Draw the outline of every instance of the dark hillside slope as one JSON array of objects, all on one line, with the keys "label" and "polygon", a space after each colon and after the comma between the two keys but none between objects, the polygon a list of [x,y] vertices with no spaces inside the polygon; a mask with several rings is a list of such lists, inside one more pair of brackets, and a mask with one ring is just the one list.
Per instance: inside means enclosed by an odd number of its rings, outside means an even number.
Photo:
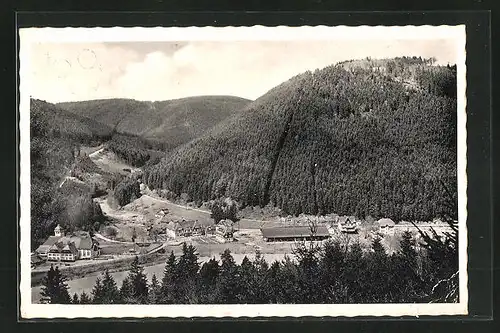
[{"label": "dark hillside slope", "polygon": [[44,135],[49,137],[53,137],[73,139],[82,143],[94,143],[100,141],[111,139],[112,129],[108,126],[83,116],[73,114],[53,104],[43,101],[35,99],[31,99],[30,114],[30,120],[31,132],[36,136]]},{"label": "dark hillside slope", "polygon": [[426,85],[410,86],[380,68],[362,68],[354,66],[346,70],[342,65],[334,66],[297,76],[275,88],[245,108],[245,110],[217,126],[205,135],[173,151],[160,163],[145,170],[145,180],[150,187],[167,189],[177,194],[186,193],[197,202],[209,200],[221,196],[231,196],[244,205],[275,205],[292,214],[307,213],[328,213],[385,216],[398,220],[427,220],[446,214],[457,215],[449,206],[442,183],[456,196],[456,102],[453,90],[437,88],[456,76],[454,67],[432,67],[422,61],[410,62],[406,59],[395,59],[399,68],[410,67],[414,70],[414,81],[419,82],[426,73],[433,72],[433,81]]},{"label": "dark hillside slope", "polygon": [[81,144],[98,143],[108,139],[111,134],[111,129],[106,126],[89,119],[71,114],[50,103],[32,99],[30,113],[30,155],[31,199],[31,245],[34,249],[52,232],[56,224],[60,224],[70,231],[76,228],[81,229],[88,229],[95,222],[102,221],[102,214],[97,211],[91,197],[90,189],[85,193],[73,191],[65,192],[67,186],[60,186],[65,177],[69,175],[75,163],[75,157]]},{"label": "dark hillside slope", "polygon": [[153,102],[149,102],[126,99],[113,99],[60,103],[59,106],[75,114],[87,117],[113,128],[118,133],[134,135],[159,144],[166,150],[170,150],[199,136],[219,122],[236,113],[251,101],[242,98],[229,96],[199,96],[173,100]]}]

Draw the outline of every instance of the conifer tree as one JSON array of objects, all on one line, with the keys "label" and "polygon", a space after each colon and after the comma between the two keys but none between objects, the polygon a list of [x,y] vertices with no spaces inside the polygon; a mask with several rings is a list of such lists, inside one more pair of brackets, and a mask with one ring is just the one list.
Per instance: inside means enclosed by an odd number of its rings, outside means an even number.
[{"label": "conifer tree", "polygon": [[369,283],[366,291],[366,301],[376,303],[384,303],[388,301],[390,289],[393,287],[388,284],[392,283],[393,279],[388,263],[389,259],[385,249],[381,242],[381,238],[377,237],[372,241],[372,248],[373,252],[368,257],[368,271],[367,280]]},{"label": "conifer tree", "polygon": [[220,272],[219,262],[214,258],[212,258],[203,264],[201,268],[199,273],[200,279],[199,283],[200,299],[200,303],[206,303],[210,304],[216,302],[218,295],[217,283]]},{"label": "conifer tree", "polygon": [[161,294],[161,286],[155,274],[153,274],[149,287],[148,304],[157,304],[160,296]]},{"label": "conifer tree", "polygon": [[161,291],[160,302],[164,304],[170,304],[175,302],[176,280],[177,265],[177,261],[173,251],[172,251],[167,260],[165,267],[161,285]]},{"label": "conifer tree", "polygon": [[279,261],[274,261],[271,265],[269,269],[268,280],[267,282],[269,286],[268,301],[271,303],[279,303],[282,299],[280,296],[282,286],[281,275],[281,265]]},{"label": "conifer tree", "polygon": [[367,283],[367,267],[366,260],[363,255],[363,251],[358,241],[350,246],[346,259],[346,265],[343,273],[346,290],[344,297],[345,303],[360,303],[364,302],[365,294],[368,288]]},{"label": "conifer tree", "polygon": [[80,296],[80,304],[90,304],[91,302],[91,300],[88,294],[84,291]]},{"label": "conifer tree", "polygon": [[236,304],[238,301],[238,296],[240,292],[240,286],[239,279],[240,279],[238,267],[229,249],[226,249],[221,255],[221,269],[218,281],[218,287],[220,294],[219,301],[224,304]]},{"label": "conifer tree", "polygon": [[422,296],[419,291],[421,287],[421,278],[417,261],[419,260],[418,255],[415,249],[415,242],[410,231],[406,230],[401,236],[400,245],[400,249],[396,255],[395,255],[391,264],[391,268],[394,273],[394,279],[393,284],[395,296],[399,302],[412,302],[416,301]]},{"label": "conifer tree", "polygon": [[52,264],[46,276],[43,280],[41,294],[42,298],[41,299],[43,303],[58,304],[68,304],[72,301],[68,291],[68,287],[66,284],[66,280],[59,270],[58,266],[54,267]]},{"label": "conifer tree", "polygon": [[99,295],[100,302],[103,304],[109,304],[118,303],[120,300],[120,294],[118,288],[114,279],[111,275],[107,269],[103,274],[102,280],[101,295]]},{"label": "conifer tree", "polygon": [[255,303],[256,299],[256,290],[255,279],[255,269],[251,261],[245,256],[242,261],[241,265],[239,267],[239,286],[240,284],[239,292],[237,296],[238,300],[238,303]]},{"label": "conifer tree", "polygon": [[260,251],[256,251],[256,255],[254,261],[253,260],[254,272],[253,283],[255,287],[254,294],[254,302],[258,304],[264,304],[269,302],[270,297],[269,293],[271,292],[270,288],[269,265],[262,255]]},{"label": "conifer tree", "polygon": [[72,304],[80,304],[80,301],[77,293],[74,293],[72,300]]},{"label": "conifer tree", "polygon": [[320,266],[321,268],[321,279],[320,283],[325,292],[325,302],[330,303],[339,303],[343,301],[345,291],[344,289],[345,283],[343,274],[345,266],[345,251],[341,246],[339,241],[334,241],[325,243],[321,252]]},{"label": "conifer tree", "polygon": [[132,304],[137,303],[135,299],[133,297],[133,293],[132,286],[130,282],[128,275],[122,282],[119,293],[121,302],[125,304]]},{"label": "conifer tree", "polygon": [[197,303],[196,291],[198,274],[199,268],[198,255],[194,246],[183,243],[182,254],[177,263],[177,267],[175,275],[175,278],[177,282],[177,302],[184,303]]},{"label": "conifer tree", "polygon": [[131,264],[131,268],[128,275],[128,280],[130,284],[131,288],[131,296],[137,303],[142,304],[147,303],[148,291],[148,285],[146,276],[143,271],[143,267],[139,263],[139,258],[136,256]]},{"label": "conifer tree", "polygon": [[319,255],[321,248],[311,241],[308,245],[306,242],[297,243],[293,251],[294,254],[298,262],[298,282],[300,299],[302,299],[304,303],[316,303],[320,294],[316,291],[319,288],[318,281],[320,281]]},{"label": "conifer tree", "polygon": [[92,295],[92,303],[97,304],[102,304],[103,302],[103,288],[102,284],[101,279],[100,277],[97,277],[95,282],[91,293]]},{"label": "conifer tree", "polygon": [[279,291],[277,298],[277,303],[285,304],[288,303],[301,303],[301,292],[299,284],[299,271],[297,265],[289,256],[285,256],[281,266],[279,278],[277,280],[280,286]]}]

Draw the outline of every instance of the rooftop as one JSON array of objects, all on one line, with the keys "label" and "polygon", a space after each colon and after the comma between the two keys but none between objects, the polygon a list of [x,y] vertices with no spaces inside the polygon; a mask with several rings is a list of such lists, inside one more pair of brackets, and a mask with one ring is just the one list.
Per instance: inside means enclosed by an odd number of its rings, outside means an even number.
[{"label": "rooftop", "polygon": [[377,221],[377,222],[381,227],[390,226],[394,226],[395,224],[396,223],[392,220],[388,218],[383,218]]}]

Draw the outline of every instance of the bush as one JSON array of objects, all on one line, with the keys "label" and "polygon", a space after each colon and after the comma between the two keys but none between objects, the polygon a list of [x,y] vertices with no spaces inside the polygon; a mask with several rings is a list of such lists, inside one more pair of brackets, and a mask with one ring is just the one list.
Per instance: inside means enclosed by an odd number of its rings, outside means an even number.
[{"label": "bush", "polygon": [[228,219],[233,222],[237,222],[239,220],[238,216],[238,207],[237,202],[229,198],[221,199],[223,198],[214,201],[210,204],[211,218],[214,218],[215,223],[219,223],[221,220]]},{"label": "bush", "polygon": [[117,236],[118,232],[116,228],[111,226],[109,226],[105,228],[104,232],[107,237],[114,238]]}]

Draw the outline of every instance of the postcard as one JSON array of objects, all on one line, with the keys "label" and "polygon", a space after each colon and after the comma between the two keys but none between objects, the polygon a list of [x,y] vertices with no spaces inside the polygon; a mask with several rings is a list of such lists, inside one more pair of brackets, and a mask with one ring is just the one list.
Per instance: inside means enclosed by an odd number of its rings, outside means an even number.
[{"label": "postcard", "polygon": [[467,222],[465,25],[453,26],[308,26],[298,27],[42,28],[20,28],[20,268],[21,318],[264,317],[417,316],[467,314]]}]

